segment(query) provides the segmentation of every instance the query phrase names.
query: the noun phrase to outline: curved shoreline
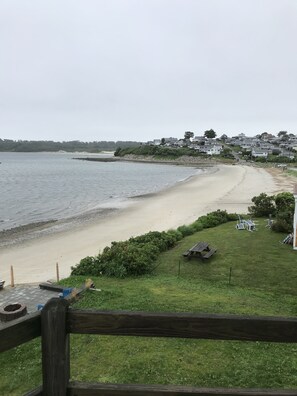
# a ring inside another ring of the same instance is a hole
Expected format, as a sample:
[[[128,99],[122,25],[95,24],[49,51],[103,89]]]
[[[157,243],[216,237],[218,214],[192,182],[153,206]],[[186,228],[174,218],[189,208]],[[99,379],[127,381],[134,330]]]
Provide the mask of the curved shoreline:
[[[110,196],[109,201],[100,203],[94,208],[86,210],[71,216],[60,218],[51,218],[31,223],[24,224],[14,227],[0,230],[0,249],[11,247],[25,243],[33,239],[39,239],[50,234],[62,233],[71,230],[84,227],[91,223],[103,221],[102,220],[107,216],[115,212],[122,210],[127,207],[134,204],[135,201],[139,199],[144,199],[155,196],[164,191],[169,191],[177,185],[180,185],[202,173],[204,169],[195,167],[189,176],[176,180],[173,184],[169,183],[161,188],[157,190],[137,195],[133,195],[120,198],[113,199],[114,197]],[[210,172],[212,171],[209,167],[206,172]],[[161,165],[167,165],[162,163],[161,163]]]
[[[96,254],[113,241],[125,240],[131,237],[155,230],[162,231],[195,221],[198,217],[208,212],[218,209],[224,209],[230,212],[244,213],[251,204],[251,198],[263,192],[273,194],[283,190],[282,186],[286,185],[286,191],[291,191],[288,187],[288,178],[284,178],[283,183],[280,176],[272,175],[264,169],[240,165],[236,166],[218,165],[203,173],[151,196],[133,198],[133,204],[117,211],[102,219],[95,219],[89,223],[75,229],[45,236],[35,241],[31,240],[17,246],[2,249],[1,256],[1,277],[9,284],[9,277],[10,265],[14,265],[15,283],[37,282],[55,278],[55,263],[58,262],[60,267],[60,276],[65,277],[69,275],[71,266],[75,265],[83,257]]]

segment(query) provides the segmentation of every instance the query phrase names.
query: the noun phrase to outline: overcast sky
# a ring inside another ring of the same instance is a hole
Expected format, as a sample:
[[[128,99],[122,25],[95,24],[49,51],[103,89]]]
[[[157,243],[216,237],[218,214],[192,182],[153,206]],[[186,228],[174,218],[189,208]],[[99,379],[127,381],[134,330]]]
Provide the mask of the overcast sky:
[[[133,140],[142,141],[171,136],[182,137],[187,129],[199,136],[212,127],[219,136],[224,133],[231,136],[241,132],[252,135],[267,131],[275,134],[282,129],[297,135],[297,0],[43,0],[0,0],[0,138],[35,140]]]

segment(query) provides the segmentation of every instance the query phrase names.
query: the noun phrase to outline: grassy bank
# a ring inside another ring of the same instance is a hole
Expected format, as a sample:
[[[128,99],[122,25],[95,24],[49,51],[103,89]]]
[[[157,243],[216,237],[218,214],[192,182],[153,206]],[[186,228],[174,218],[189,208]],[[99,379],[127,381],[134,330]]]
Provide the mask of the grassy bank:
[[[199,232],[183,239],[176,247],[160,255],[153,275],[135,278],[119,279],[103,277],[93,279],[100,292],[90,291],[76,303],[76,307],[118,310],[169,312],[194,312],[289,316],[297,316],[296,293],[297,264],[296,255],[290,246],[281,244],[282,234],[273,233],[265,227],[266,222],[260,219],[257,232],[237,231],[233,222]],[[76,335],[71,337],[71,377],[76,380],[127,383],[152,383],[190,385],[212,387],[249,387],[290,388],[297,387],[297,346],[267,343],[194,340]],[[0,355],[0,395],[18,395],[41,384],[39,344],[37,340]],[[210,261],[202,262],[195,260],[188,261],[180,255],[199,240],[207,241],[218,249],[217,253]],[[86,277],[72,277],[63,281],[66,286],[79,286]],[[229,283],[230,267],[232,271],[231,283]]]

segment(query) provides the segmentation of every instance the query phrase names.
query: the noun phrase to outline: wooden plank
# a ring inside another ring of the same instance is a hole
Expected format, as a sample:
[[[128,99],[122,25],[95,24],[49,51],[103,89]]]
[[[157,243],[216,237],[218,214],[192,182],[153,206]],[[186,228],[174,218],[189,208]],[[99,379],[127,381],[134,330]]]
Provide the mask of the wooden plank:
[[[0,330],[0,352],[4,352],[21,344],[29,341],[41,335],[41,329],[40,312],[35,312],[35,313],[22,317],[11,322],[7,322]]]
[[[49,283],[40,283],[39,286],[40,290],[41,289],[57,292],[60,293],[58,292],[63,292],[63,289],[66,288],[60,285],[57,285]]]
[[[207,259],[211,257],[216,251],[217,250],[213,248],[209,250],[206,254],[202,256],[203,259]]]
[[[67,325],[69,333],[97,334],[131,336],[192,338],[201,339],[233,340],[252,341],[286,342],[289,343],[297,342],[297,319],[292,318],[272,317],[253,317],[245,316],[225,315],[174,313],[158,313],[111,311],[77,310],[69,310],[68,315]]]
[[[174,386],[152,385],[140,385],[118,384],[98,384],[71,382],[68,388],[67,396],[93,396],[97,395],[112,396],[116,395],[121,396],[151,396],[149,395],[158,396],[191,396],[196,395],[203,396],[297,396],[297,390],[289,390],[257,389],[245,389],[203,388]]]
[[[28,392],[22,396],[43,396],[43,391],[41,386],[37,388]]]
[[[195,252],[199,252],[197,253],[201,252],[206,249],[209,245],[207,242],[200,242],[198,243],[191,248],[190,251]]]
[[[43,394],[47,396],[65,396],[69,380],[70,367],[69,356],[69,337],[66,331],[66,317],[69,305],[69,304],[65,299],[51,298],[44,307],[41,312],[42,357],[43,387]]]

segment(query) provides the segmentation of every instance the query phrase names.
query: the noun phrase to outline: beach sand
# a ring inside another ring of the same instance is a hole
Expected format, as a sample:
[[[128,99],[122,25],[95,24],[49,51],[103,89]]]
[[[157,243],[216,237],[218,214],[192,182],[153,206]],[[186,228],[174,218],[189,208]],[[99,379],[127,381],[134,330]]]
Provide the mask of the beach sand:
[[[278,169],[268,170],[250,166],[238,165],[234,166],[218,165],[208,169],[201,175],[197,175],[162,192],[142,197],[134,198],[128,207],[117,211],[102,219],[73,230],[45,236],[40,238],[2,249],[0,257],[0,277],[10,285],[10,266],[13,265],[16,284],[40,282],[55,279],[56,262],[59,262],[60,278],[70,276],[70,268],[77,263],[84,257],[94,255],[113,241],[125,240],[133,236],[156,230],[161,231],[192,223],[200,216],[217,209],[224,209],[229,212],[246,213],[251,203],[251,198],[263,192],[270,194],[282,191],[293,191],[294,180],[286,177]]]

